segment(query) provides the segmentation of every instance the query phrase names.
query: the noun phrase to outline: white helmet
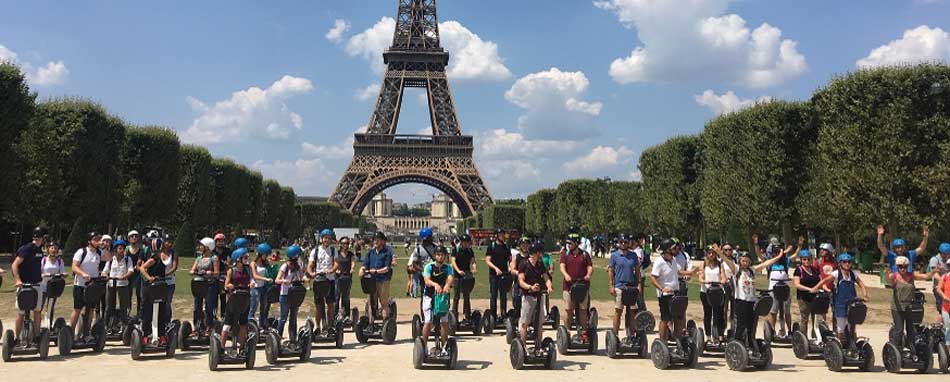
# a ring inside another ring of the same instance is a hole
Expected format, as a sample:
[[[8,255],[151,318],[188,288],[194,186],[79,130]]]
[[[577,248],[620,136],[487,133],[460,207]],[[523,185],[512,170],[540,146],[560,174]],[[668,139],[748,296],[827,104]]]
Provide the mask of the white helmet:
[[[903,256],[898,256],[895,260],[895,264],[896,266],[905,265],[909,265],[909,260],[907,257]]]
[[[210,250],[214,250],[215,246],[215,242],[212,238],[208,237],[206,237],[199,240],[199,243],[206,247],[210,252]]]
[[[822,249],[826,250],[833,253],[834,252],[834,248],[831,243],[822,243],[819,248]]]
[[[109,235],[102,235],[101,238],[101,240],[106,241],[111,241],[114,239]]]
[[[147,233],[146,237],[150,239],[155,239],[160,237],[159,232],[156,230],[151,230]]]

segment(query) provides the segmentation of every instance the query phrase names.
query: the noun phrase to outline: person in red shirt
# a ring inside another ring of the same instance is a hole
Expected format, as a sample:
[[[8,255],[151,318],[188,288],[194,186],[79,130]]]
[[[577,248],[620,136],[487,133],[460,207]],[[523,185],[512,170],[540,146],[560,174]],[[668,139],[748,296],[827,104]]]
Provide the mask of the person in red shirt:
[[[566,239],[567,251],[559,258],[560,268],[563,278],[562,288],[564,301],[566,306],[566,313],[563,317],[563,325],[570,328],[570,322],[573,315],[573,310],[575,303],[571,298],[569,291],[571,285],[575,282],[581,282],[589,286],[593,268],[592,261],[589,255],[584,251],[579,249],[580,235],[576,233],[570,233]],[[589,307],[589,296],[585,296],[583,301],[577,301],[579,323],[581,328],[586,328],[588,319],[587,314]],[[581,335],[583,342],[587,341],[586,331],[581,331]]]

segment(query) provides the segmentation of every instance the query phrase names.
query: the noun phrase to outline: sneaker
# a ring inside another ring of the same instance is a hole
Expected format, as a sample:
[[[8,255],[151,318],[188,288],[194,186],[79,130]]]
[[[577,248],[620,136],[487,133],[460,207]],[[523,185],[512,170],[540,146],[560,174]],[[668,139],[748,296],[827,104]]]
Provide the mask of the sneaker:
[[[582,331],[580,336],[581,342],[586,343],[588,342],[588,336],[586,331]]]
[[[147,336],[143,336],[141,339],[141,343],[143,346],[147,346],[149,343],[149,337]]]
[[[160,346],[164,346],[167,345],[167,338],[164,336],[160,336],[159,339],[159,344]]]
[[[450,354],[446,351],[448,350],[443,349],[441,352],[441,357],[447,358],[449,355]]]

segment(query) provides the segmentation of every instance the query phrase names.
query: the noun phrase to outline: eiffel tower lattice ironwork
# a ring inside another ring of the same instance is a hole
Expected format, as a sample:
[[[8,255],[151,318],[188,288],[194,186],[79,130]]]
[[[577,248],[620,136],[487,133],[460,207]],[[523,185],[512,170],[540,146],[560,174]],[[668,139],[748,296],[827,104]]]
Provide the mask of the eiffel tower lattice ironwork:
[[[354,156],[330,198],[358,215],[375,195],[392,186],[404,183],[420,183],[432,186],[447,194],[457,205],[464,216],[470,216],[493,202],[473,160],[473,138],[462,136],[445,71],[450,56],[440,45],[435,0],[398,0],[398,13],[391,47],[382,54],[387,67],[378,98],[365,134],[355,134]],[[426,88],[432,135],[397,135],[396,131],[405,87]]]

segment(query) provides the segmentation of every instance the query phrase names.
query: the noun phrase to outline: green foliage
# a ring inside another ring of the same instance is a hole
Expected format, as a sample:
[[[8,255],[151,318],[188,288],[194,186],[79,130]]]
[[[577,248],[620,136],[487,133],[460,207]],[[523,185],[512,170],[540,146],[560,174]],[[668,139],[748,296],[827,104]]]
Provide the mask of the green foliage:
[[[212,157],[205,148],[191,145],[185,145],[180,148],[180,164],[177,203],[177,214],[176,223],[180,226],[187,222],[202,232],[210,230],[214,220],[214,191]]]
[[[708,122],[701,137],[703,148],[703,178],[709,180],[702,184],[700,203],[704,220],[713,230],[721,230],[730,225],[736,225],[748,231],[771,230],[775,232],[787,231],[797,218],[795,203],[807,177],[806,166],[806,150],[815,139],[816,133],[808,103],[773,101],[759,104],[736,112],[719,116]]]
[[[222,229],[226,232],[231,228],[241,225],[246,212],[249,198],[245,174],[248,169],[228,159],[214,158],[211,163],[213,172],[214,196],[213,201],[215,221],[214,222],[215,228]]]
[[[592,204],[592,194],[597,185],[596,181],[587,179],[578,179],[561,182],[556,190],[555,204],[556,206],[555,213],[556,217],[553,228],[554,233],[559,236],[566,232],[570,226],[577,226],[585,233],[590,233],[595,229],[590,218],[590,212],[585,210]]]
[[[81,247],[86,245],[85,235],[88,231],[83,226],[81,219],[76,219],[72,225],[65,243],[62,244],[62,249],[65,254],[70,254]],[[67,257],[71,258],[71,256],[67,255]]]
[[[607,232],[616,234],[621,233],[633,234],[644,229],[644,222],[640,210],[643,204],[642,193],[642,184],[638,182],[619,182],[615,181],[608,184],[607,193],[609,209],[607,211]]]
[[[676,136],[661,144],[647,149],[641,154],[639,166],[643,179],[642,199],[649,202],[643,204],[641,210],[651,232],[667,236],[676,235],[691,236],[697,232],[701,223],[701,217],[699,209],[699,191],[702,183],[701,178],[702,161],[699,136]]]
[[[817,117],[818,137],[811,163],[812,179],[799,203],[805,221],[812,225],[825,227],[847,238],[857,234],[868,235],[878,223],[886,224],[894,231],[915,231],[923,224],[948,226],[946,202],[950,197],[946,183],[935,182],[946,177],[947,143],[950,138],[950,65],[921,64],[917,66],[880,68],[860,71],[836,78],[815,93],[811,100]]]
[[[513,204],[494,204],[479,212],[483,219],[482,228],[499,228],[509,230],[517,230],[524,233],[524,225],[525,211],[524,207]]]
[[[299,237],[301,233],[298,216],[296,208],[296,196],[294,190],[288,187],[282,187],[280,191],[280,212],[277,226],[278,231],[287,237]]]
[[[537,236],[542,236],[553,231],[549,225],[555,211],[554,206],[556,195],[555,189],[542,189],[528,196],[525,208],[525,232]]]
[[[164,225],[175,221],[179,193],[180,159],[180,145],[177,135],[171,130],[163,127],[147,126],[126,129],[126,140],[124,144],[122,163],[122,172],[125,179],[123,210],[127,215],[122,220],[130,226],[140,226],[148,224]]]
[[[327,228],[334,228],[348,226],[352,221],[346,221],[348,212],[335,203],[329,202],[321,202],[319,203],[309,203],[298,206],[299,219],[303,235],[308,237],[315,232]]]
[[[20,176],[24,165],[18,148],[21,133],[27,129],[35,110],[36,93],[31,93],[24,75],[19,68],[11,63],[0,62],[0,175],[0,195],[5,195],[0,200],[0,218],[16,212],[17,196],[29,189],[20,189]]]
[[[175,235],[175,239],[174,248],[178,256],[183,257],[194,257],[196,254],[196,244],[199,238],[197,236],[193,225],[190,221],[186,221],[179,229]]]
[[[244,226],[257,228],[262,227],[261,214],[263,206],[263,177],[261,173],[257,171],[250,171],[245,168],[244,175],[248,198],[242,222]]]

